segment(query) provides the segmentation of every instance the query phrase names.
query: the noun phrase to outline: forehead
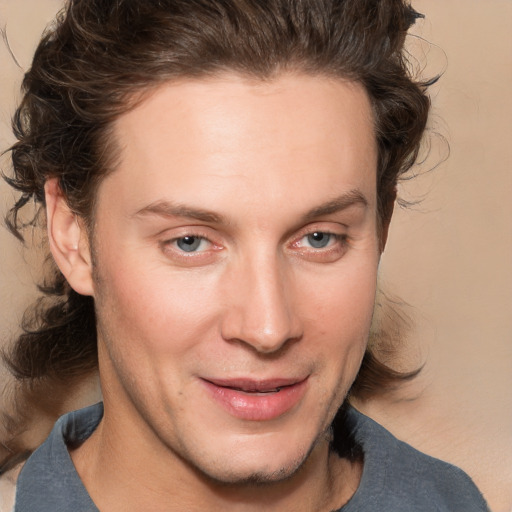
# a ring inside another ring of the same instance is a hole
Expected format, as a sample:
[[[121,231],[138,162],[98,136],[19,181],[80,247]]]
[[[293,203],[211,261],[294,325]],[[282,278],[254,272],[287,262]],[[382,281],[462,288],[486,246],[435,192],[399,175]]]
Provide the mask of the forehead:
[[[131,202],[134,209],[141,208],[162,196],[180,194],[184,201],[192,201],[213,207],[225,201],[226,193],[243,197],[244,204],[257,202],[262,198],[286,201],[291,192],[300,202],[320,194],[325,201],[331,190],[333,197],[348,190],[365,188],[371,202],[374,191],[376,164],[375,137],[371,107],[363,87],[356,83],[316,76],[284,75],[270,81],[250,81],[243,77],[228,74],[215,78],[168,83],[153,91],[135,108],[117,120],[114,127],[114,137],[120,149],[120,160],[116,171],[106,179],[106,188],[115,189],[116,196]]]

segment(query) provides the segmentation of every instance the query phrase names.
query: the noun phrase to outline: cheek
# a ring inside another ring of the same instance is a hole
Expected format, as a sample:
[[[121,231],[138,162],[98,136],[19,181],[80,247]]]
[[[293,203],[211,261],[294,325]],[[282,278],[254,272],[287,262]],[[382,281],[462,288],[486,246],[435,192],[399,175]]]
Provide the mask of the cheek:
[[[357,267],[346,273],[341,272],[325,282],[323,287],[310,285],[308,289],[313,291],[309,297],[309,311],[308,322],[314,343],[310,344],[310,351],[323,351],[323,371],[330,376],[326,378],[337,382],[338,389],[345,390],[351,385],[357,374],[366,347],[374,309],[376,286],[376,263]]]
[[[174,273],[169,269],[153,268],[146,262],[128,258],[119,258],[119,263],[109,265],[107,260],[103,260],[104,266],[98,270],[97,309],[102,312],[109,332],[109,339],[123,339],[124,349],[140,353],[154,351],[156,355],[172,351],[174,355],[187,348],[197,339],[201,339],[200,333],[215,316],[214,305],[219,302],[212,296],[214,288],[211,277],[201,278],[185,273]]]
[[[318,324],[319,329],[337,331],[341,337],[351,339],[358,338],[357,333],[367,334],[371,322],[374,305],[376,289],[376,264],[370,264],[359,266],[349,271],[334,272],[322,280],[312,279],[304,285],[304,289],[308,291],[308,295],[304,302],[309,302],[309,308],[312,314],[311,321]]]

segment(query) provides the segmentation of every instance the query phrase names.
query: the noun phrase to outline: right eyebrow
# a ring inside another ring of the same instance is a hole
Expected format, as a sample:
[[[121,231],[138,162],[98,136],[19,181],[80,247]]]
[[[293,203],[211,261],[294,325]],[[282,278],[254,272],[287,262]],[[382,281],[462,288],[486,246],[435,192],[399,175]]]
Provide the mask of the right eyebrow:
[[[207,210],[188,206],[163,200],[159,200],[139,210],[133,215],[134,217],[150,215],[155,215],[168,218],[175,217],[188,218],[197,220],[203,222],[222,224],[226,223],[224,218],[220,215],[214,212]]]

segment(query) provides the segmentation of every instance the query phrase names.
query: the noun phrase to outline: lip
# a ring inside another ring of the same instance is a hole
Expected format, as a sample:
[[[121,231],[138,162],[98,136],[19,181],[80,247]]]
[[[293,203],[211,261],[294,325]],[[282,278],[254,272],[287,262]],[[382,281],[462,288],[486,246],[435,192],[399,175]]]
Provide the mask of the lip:
[[[230,414],[240,419],[251,421],[266,421],[278,418],[293,408],[303,397],[307,389],[308,377],[304,378],[277,378],[258,380],[247,378],[225,379],[200,379],[215,402]]]

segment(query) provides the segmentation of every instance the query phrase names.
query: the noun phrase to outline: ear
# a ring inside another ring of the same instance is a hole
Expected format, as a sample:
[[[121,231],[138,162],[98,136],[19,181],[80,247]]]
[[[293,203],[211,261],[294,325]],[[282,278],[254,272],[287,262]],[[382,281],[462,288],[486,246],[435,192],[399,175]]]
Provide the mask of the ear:
[[[58,182],[58,178],[49,178],[45,184],[45,190],[47,225],[49,244],[53,257],[60,270],[72,288],[78,293],[84,295],[93,295],[93,286],[91,256],[87,233],[82,221],[72,212],[67,203]]]
[[[380,238],[380,253],[384,252],[389,232],[389,228],[394,209],[394,207],[397,195],[397,191],[396,186],[384,206],[382,214],[382,222]]]

